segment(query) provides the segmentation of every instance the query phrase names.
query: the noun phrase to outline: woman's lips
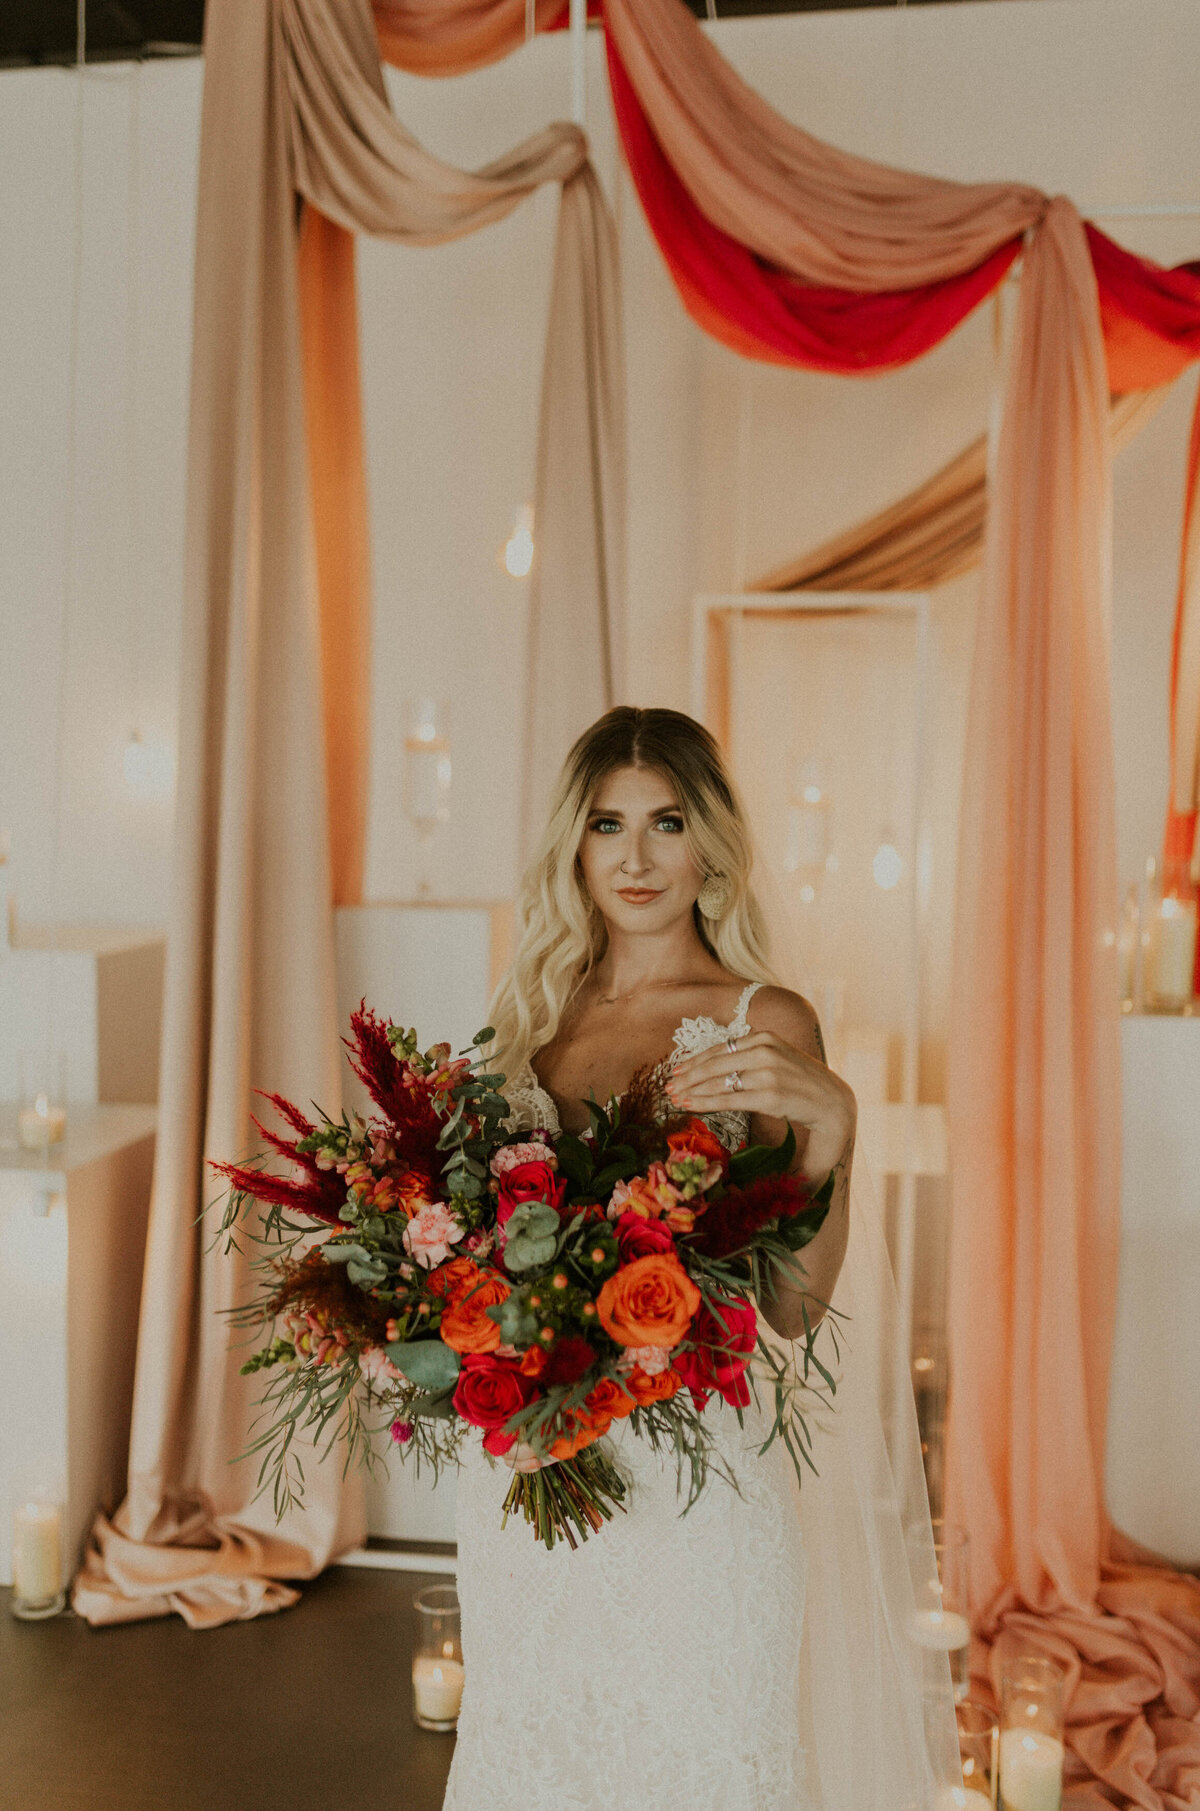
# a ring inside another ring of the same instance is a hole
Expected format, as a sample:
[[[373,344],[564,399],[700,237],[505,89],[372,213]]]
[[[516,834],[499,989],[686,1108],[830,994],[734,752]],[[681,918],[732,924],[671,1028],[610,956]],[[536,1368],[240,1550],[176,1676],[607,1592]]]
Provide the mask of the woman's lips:
[[[629,903],[636,904],[648,903],[661,896],[661,890],[641,888],[618,889],[618,895]]]

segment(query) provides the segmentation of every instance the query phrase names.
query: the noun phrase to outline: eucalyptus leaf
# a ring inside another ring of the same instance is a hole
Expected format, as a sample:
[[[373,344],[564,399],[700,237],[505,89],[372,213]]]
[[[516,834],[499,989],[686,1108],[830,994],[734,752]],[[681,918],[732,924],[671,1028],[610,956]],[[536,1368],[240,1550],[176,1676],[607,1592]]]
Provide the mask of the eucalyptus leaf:
[[[458,1376],[461,1366],[460,1356],[440,1339],[424,1339],[416,1341],[396,1341],[387,1345],[386,1350],[389,1359],[403,1375],[423,1390],[436,1394],[452,1387]]]
[[[472,1042],[472,1047],[479,1047],[493,1041],[495,1036],[495,1029],[490,1026],[486,1026],[474,1035]]]
[[[326,1262],[335,1264],[342,1263],[348,1264],[352,1261],[369,1264],[373,1261],[371,1253],[362,1245],[356,1242],[341,1243],[329,1240],[321,1248],[321,1255]]]
[[[347,1264],[347,1274],[349,1281],[359,1288],[368,1289],[386,1281],[389,1267],[379,1258],[370,1258],[365,1263],[355,1258]]]
[[[519,1347],[527,1345],[536,1337],[539,1322],[526,1306],[523,1297],[515,1290],[503,1302],[485,1307],[484,1314],[499,1326],[502,1343]]]

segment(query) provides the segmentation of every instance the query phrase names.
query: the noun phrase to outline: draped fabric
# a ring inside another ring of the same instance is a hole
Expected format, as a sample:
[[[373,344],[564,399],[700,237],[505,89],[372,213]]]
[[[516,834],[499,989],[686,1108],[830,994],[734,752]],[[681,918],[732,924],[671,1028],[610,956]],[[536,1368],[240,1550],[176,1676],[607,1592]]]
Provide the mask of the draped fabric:
[[[982,435],[918,487],[883,510],[844,531],[803,556],[771,570],[748,584],[749,591],[778,592],[797,590],[917,591],[939,585],[978,567],[983,551],[986,515],[987,441]],[[1114,453],[1140,432],[1161,406],[1167,392],[1163,389],[1113,398],[1109,420]]]
[[[253,1503],[257,1464],[230,1464],[248,1439],[261,1379],[242,1379],[221,1312],[252,1294],[248,1263],[228,1257],[197,1217],[216,1192],[204,1162],[248,1151],[253,1086],[337,1109],[340,1088],[334,978],[332,846],[340,854],[342,899],[357,897],[361,874],[368,629],[366,527],[350,232],[365,229],[408,244],[437,245],[501,218],[547,180],[563,186],[548,343],[537,505],[543,542],[533,644],[556,660],[565,598],[594,626],[587,673],[541,728],[563,740],[604,706],[619,683],[620,559],[621,455],[621,377],[613,229],[577,127],[553,125],[478,172],[463,172],[428,155],[389,113],[368,0],[211,0],[207,10],[189,459],[187,575],[175,891],[169,935],[158,1141],[140,1330],[127,1498],[112,1518],[99,1517],[72,1602],[94,1624],[179,1611],[196,1628],[286,1607],[297,1595],[281,1579],[310,1576],[365,1534],[360,1482],[305,1448],[306,1508],[276,1524],[270,1493]]]

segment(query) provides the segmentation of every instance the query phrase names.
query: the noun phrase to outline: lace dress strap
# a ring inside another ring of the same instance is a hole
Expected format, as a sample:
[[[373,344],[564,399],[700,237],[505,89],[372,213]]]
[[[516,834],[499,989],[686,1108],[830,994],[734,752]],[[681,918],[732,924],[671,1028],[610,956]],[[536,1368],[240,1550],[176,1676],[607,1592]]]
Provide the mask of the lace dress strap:
[[[738,1000],[734,1016],[726,1028],[728,1035],[735,1037],[749,1033],[748,1010],[751,1000],[764,984],[760,982],[751,982],[746,986]]]

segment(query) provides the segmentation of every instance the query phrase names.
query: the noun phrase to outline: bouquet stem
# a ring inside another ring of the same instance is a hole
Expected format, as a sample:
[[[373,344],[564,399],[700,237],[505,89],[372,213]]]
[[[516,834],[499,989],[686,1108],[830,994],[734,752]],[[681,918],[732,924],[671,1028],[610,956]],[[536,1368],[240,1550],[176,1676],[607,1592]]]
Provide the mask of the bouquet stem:
[[[592,1444],[573,1457],[514,1477],[503,1506],[505,1524],[510,1514],[520,1510],[549,1550],[558,1538],[565,1539],[573,1551],[577,1545],[576,1535],[584,1541],[619,1509],[624,1512],[625,1484],[612,1460]]]

